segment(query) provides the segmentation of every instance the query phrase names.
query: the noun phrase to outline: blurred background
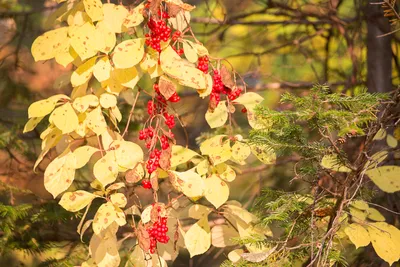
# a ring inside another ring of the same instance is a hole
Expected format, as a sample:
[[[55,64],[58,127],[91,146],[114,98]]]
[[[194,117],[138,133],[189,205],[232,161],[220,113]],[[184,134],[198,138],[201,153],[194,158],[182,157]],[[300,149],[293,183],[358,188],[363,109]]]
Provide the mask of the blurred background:
[[[192,12],[192,28],[198,38],[209,50],[213,56],[227,59],[246,82],[248,91],[256,91],[265,98],[264,105],[276,109],[282,109],[278,102],[281,94],[287,90],[300,95],[305,94],[315,83],[328,84],[334,91],[350,94],[355,90],[367,87],[370,92],[389,92],[396,88],[400,80],[399,46],[400,38],[400,19],[379,4],[366,0],[211,0],[195,1],[186,1],[198,7]],[[56,1],[26,0],[0,0],[0,266],[72,266],[83,261],[88,253],[75,233],[80,216],[64,211],[43,187],[43,173],[48,163],[57,154],[54,150],[39,166],[37,174],[33,172],[33,165],[40,151],[40,132],[47,126],[43,122],[35,131],[23,134],[23,127],[27,120],[27,108],[33,102],[59,93],[70,94],[71,86],[68,82],[72,66],[62,67],[53,61],[35,62],[30,53],[30,46],[35,38],[51,27],[46,24],[46,19],[57,6]],[[249,209],[263,186],[290,191],[309,188],[300,182],[288,183],[294,176],[292,172],[293,158],[278,159],[276,166],[258,165],[255,160],[241,170],[243,174],[231,184],[231,198],[239,201]],[[189,147],[196,148],[196,137],[211,131],[204,118],[209,101],[200,99],[192,91],[180,91],[182,101],[174,106],[187,126]],[[213,248],[208,253],[190,260],[187,253],[182,252],[172,266],[218,266],[226,257],[226,250]],[[137,132],[145,118],[144,108],[147,101],[142,98],[134,114],[129,139],[137,141]],[[366,251],[361,255],[351,255],[355,266],[386,266],[379,262],[374,262],[373,252]],[[125,119],[120,126],[122,130],[134,95],[130,90],[121,95],[120,107]],[[87,187],[92,178],[89,169],[83,168],[77,175],[73,187]],[[237,131],[245,136],[249,127],[242,114],[234,117]],[[177,127],[176,132],[179,144],[185,144],[184,129]],[[152,197],[139,187],[136,192],[145,199]],[[385,200],[395,204],[399,198],[394,194]],[[359,257],[373,265],[364,265],[356,263]],[[127,6],[136,5],[138,1],[122,1]],[[398,12],[400,2],[389,0]],[[141,86],[150,88],[150,80],[143,80]],[[86,235],[83,240],[88,243]]]

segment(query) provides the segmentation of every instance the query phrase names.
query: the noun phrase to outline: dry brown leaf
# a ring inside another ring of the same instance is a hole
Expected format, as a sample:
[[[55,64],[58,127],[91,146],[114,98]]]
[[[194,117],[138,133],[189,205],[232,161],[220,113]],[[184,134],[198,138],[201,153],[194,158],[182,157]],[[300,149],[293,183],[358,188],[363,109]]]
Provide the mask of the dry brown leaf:
[[[136,233],[138,241],[140,247],[143,251],[148,252],[150,248],[150,236],[144,225],[141,223],[140,223],[136,231]]]
[[[172,144],[170,144],[169,148],[162,151],[159,162],[161,168],[165,170],[167,170],[169,169],[171,165],[170,161],[172,150]]]
[[[161,94],[168,100],[176,91],[176,85],[170,80],[164,76],[161,76],[159,80],[159,89]]]
[[[139,164],[138,164],[132,169],[127,171],[125,175],[125,178],[128,183],[136,183],[140,181],[143,177],[144,172],[143,174],[140,170],[139,172],[139,168],[144,168]]]
[[[232,75],[230,71],[224,66],[226,65],[222,65],[220,72],[223,84],[227,87],[229,88],[233,88],[235,84],[232,78]]]
[[[166,213],[166,211],[165,204],[160,202],[156,202],[155,204],[154,202],[153,209],[152,207],[150,217],[152,222],[157,222],[159,219],[159,217],[165,217]]]
[[[154,191],[158,191],[159,187],[158,180],[158,174],[157,172],[153,172],[150,177],[150,182],[152,186],[152,188]]]
[[[149,0],[150,6],[149,4],[149,9],[153,14],[157,14],[157,13],[160,8],[160,7],[162,0],[153,0],[150,2]]]
[[[167,3],[168,10],[168,14],[169,16],[174,18],[182,9],[180,6],[173,3]]]

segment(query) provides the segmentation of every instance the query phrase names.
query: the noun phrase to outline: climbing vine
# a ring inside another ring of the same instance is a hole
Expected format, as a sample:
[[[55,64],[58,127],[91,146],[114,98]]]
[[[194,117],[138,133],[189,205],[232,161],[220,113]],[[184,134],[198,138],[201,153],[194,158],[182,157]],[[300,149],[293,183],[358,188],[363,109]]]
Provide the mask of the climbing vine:
[[[118,266],[121,260],[118,252],[117,231],[121,226],[130,231],[129,238],[137,240],[128,263],[135,267],[138,262],[152,261],[156,264],[164,265],[166,260],[175,259],[180,247],[187,247],[191,257],[207,252],[212,242],[212,231],[208,223],[208,214],[213,213],[230,219],[230,224],[217,226],[232,231],[244,231],[249,235],[257,234],[250,224],[255,218],[236,202],[229,202],[229,183],[235,179],[236,173],[231,164],[243,164],[252,151],[252,147],[239,135],[219,135],[209,138],[200,144],[200,154],[187,148],[184,144],[176,144],[173,129],[180,120],[171,104],[182,101],[178,92],[183,87],[198,91],[198,96],[210,102],[205,118],[211,128],[228,127],[232,134],[231,115],[238,109],[247,114],[251,126],[256,124],[254,108],[264,99],[255,93],[246,92],[246,85],[227,61],[209,55],[208,50],[195,37],[190,27],[190,13],[195,7],[177,0],[148,0],[136,6],[128,6],[104,3],[99,0],[81,0],[64,2],[49,18],[57,27],[38,37],[32,45],[32,54],[36,61],[53,59],[64,67],[72,63],[76,67],[71,75],[70,82],[73,88],[71,95],[57,95],[33,103],[28,110],[29,119],[23,131],[31,131],[49,114],[49,127],[41,133],[42,151],[35,164],[35,169],[50,150],[62,141],[65,145],[62,152],[49,163],[44,174],[45,188],[56,198],[61,196],[60,205],[70,212],[86,210],[77,231],[81,236],[91,225],[93,233],[89,246],[90,256],[85,266]],[[147,103],[147,118],[139,134],[137,143],[125,140],[138,99],[149,99]],[[91,190],[71,190],[76,170],[84,167],[93,161]],[[120,93],[130,89],[136,94],[125,130],[119,128],[123,116],[117,105]],[[185,232],[180,221],[180,202],[184,197],[193,201],[204,197],[211,205],[201,205],[190,202],[184,208],[189,210],[187,215],[197,221]],[[136,187],[142,187],[153,192],[153,202],[143,207],[140,201],[133,201],[132,191]],[[172,184],[173,191],[165,202],[159,201],[159,183],[166,180]],[[254,153],[266,163],[274,162],[274,153],[253,149]],[[102,202],[92,220],[86,217],[94,200]],[[148,74],[153,84],[150,88],[140,88],[137,83]],[[244,216],[248,217],[239,229],[231,223]]]

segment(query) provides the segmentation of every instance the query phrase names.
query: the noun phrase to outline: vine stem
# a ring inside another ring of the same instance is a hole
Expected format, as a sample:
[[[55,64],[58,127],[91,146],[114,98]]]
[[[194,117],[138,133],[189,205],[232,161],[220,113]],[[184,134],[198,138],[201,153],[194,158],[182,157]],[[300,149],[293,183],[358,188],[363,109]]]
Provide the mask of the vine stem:
[[[136,104],[140,94],[141,88],[139,88],[134,100],[134,102],[131,109],[128,119],[126,126],[122,135],[122,139],[127,134],[129,126],[130,125],[133,114],[135,107]]]

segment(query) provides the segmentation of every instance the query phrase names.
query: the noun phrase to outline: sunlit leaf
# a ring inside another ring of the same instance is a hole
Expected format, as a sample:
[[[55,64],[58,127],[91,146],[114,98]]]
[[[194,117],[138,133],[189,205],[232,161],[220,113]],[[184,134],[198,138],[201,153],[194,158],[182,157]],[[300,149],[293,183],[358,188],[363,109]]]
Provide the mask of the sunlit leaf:
[[[185,242],[185,245],[189,252],[191,258],[195,256],[203,253],[207,251],[211,245],[211,235],[207,217],[205,216],[193,225],[190,228],[186,233],[184,238]]]
[[[367,170],[366,173],[369,177],[382,191],[390,193],[400,191],[400,167],[398,166],[382,166],[373,169]]]
[[[131,68],[137,64],[141,61],[144,55],[144,38],[139,38],[137,39],[132,39],[124,41],[119,44],[115,47],[112,59],[115,67],[119,69]]]
[[[99,234],[104,230],[108,228],[113,222],[115,222],[120,226],[122,226],[126,224],[125,215],[123,211],[119,208],[114,205],[110,202],[101,205],[97,212],[96,212],[93,223],[93,230],[95,234]]]
[[[59,203],[63,208],[69,211],[74,212],[78,211],[86,207],[94,198],[98,197],[98,196],[83,190],[79,190],[77,191],[64,193]]]
[[[205,115],[205,118],[207,122],[211,128],[215,128],[223,126],[226,122],[228,118],[228,110],[225,101],[220,101],[217,106],[213,111],[209,109],[207,111]]]
[[[113,151],[108,151],[107,154],[100,159],[94,164],[93,171],[94,175],[99,182],[104,186],[108,184],[112,183],[116,180],[118,173],[118,165],[117,160],[115,154],[116,153],[112,150]]]
[[[68,189],[74,180],[75,172],[76,159],[74,154],[70,151],[61,155],[53,160],[48,166],[45,171],[44,176],[44,183],[46,190],[52,194],[55,199],[61,192],[62,192]]]
[[[370,242],[370,237],[367,230],[361,225],[356,223],[353,223],[346,227],[344,231],[347,235],[352,243],[356,246],[356,248],[367,246]]]
[[[205,197],[210,203],[214,205],[217,209],[227,201],[229,197],[229,188],[227,184],[216,175],[212,175],[212,176],[206,179],[205,182],[206,188],[205,193]]]
[[[395,227],[384,222],[378,222],[374,223],[371,223],[367,228],[370,236],[371,242],[378,256],[387,262],[391,265],[400,259],[400,230]]]

